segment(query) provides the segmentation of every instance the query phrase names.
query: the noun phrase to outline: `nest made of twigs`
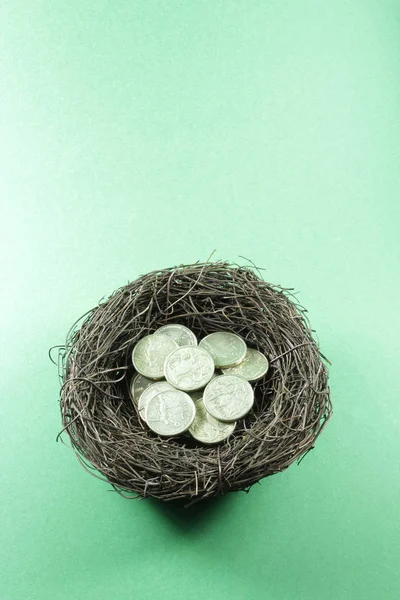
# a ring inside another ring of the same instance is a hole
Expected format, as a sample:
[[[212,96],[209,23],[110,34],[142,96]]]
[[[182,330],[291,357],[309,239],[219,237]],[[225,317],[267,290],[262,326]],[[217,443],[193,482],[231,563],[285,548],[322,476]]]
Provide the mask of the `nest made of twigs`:
[[[262,478],[283,470],[313,447],[315,441],[331,414],[327,370],[303,308],[297,302],[291,291],[265,282],[256,268],[219,261],[170,268],[149,273],[117,290],[74,325],[59,353],[59,367],[62,384],[60,402],[63,426],[80,461],[88,471],[110,482],[117,491],[129,497],[150,496],[165,500],[185,499],[188,503],[236,490],[247,490]],[[229,330],[242,336],[250,347],[257,348],[269,358],[270,369],[267,375],[254,385],[255,399],[253,410],[241,420],[228,440],[213,447],[207,447],[186,436],[166,439],[153,434],[140,420],[127,390],[133,373],[131,357],[132,348],[139,339],[168,323],[181,323],[192,329],[199,339],[214,331]]]

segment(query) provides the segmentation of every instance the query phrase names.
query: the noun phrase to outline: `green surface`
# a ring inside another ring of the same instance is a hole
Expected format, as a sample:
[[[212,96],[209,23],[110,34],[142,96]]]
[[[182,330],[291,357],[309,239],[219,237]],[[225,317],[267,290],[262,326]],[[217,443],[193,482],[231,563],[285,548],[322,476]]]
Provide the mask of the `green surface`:
[[[306,1],[68,1],[12,0],[1,7],[1,190],[2,206],[1,389],[0,420],[2,515],[0,594],[1,600],[89,600],[137,598],[154,599],[393,600],[399,598],[399,310],[400,4],[387,1],[310,2]],[[216,248],[216,258],[236,260],[243,254],[264,268],[267,280],[297,289],[330,361],[334,418],[303,463],[262,482],[248,494],[233,494],[203,509],[180,514],[156,503],[126,501],[81,469],[70,450],[54,441],[59,428],[57,376],[45,353],[50,345],[62,342],[69,325],[103,296],[148,270],[206,258]]]

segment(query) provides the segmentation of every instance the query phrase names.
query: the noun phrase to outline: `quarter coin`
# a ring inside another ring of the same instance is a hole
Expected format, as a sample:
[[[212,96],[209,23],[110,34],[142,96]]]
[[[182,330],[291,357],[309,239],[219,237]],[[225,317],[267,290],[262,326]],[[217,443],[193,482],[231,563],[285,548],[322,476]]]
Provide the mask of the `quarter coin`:
[[[144,337],[135,345],[132,354],[133,365],[140,374],[152,380],[160,380],[164,378],[164,363],[167,356],[178,347],[177,343],[169,337],[165,335],[156,335],[152,334]]]
[[[254,382],[262,378],[267,372],[269,367],[269,363],[265,355],[257,350],[248,348],[245,358],[239,365],[224,369],[223,370],[223,374],[237,375],[242,377],[251,382]]]
[[[180,346],[197,346],[198,343],[195,335],[190,329],[185,326],[178,324],[168,324],[161,327],[154,332],[154,335],[160,335],[158,334],[166,335],[170,337]]]
[[[206,410],[215,418],[224,422],[233,422],[245,416],[252,408],[254,401],[254,392],[250,383],[243,378],[235,375],[222,375],[209,382],[204,391],[203,398]]]
[[[164,373],[168,382],[176,388],[185,391],[191,391],[199,389],[205,386],[210,380],[214,372],[214,361],[207,351],[198,347],[184,346],[176,349],[166,358],[164,366]]]
[[[216,368],[225,368],[234,366],[240,363],[244,358],[246,354],[247,348],[246,344],[242,338],[235,334],[228,332],[222,331],[209,334],[199,342],[199,347],[205,349],[212,356]]]
[[[156,433],[162,436],[173,436],[183,434],[191,425],[195,417],[196,409],[193,401],[189,395],[182,391],[172,389],[161,392],[148,401],[145,411],[145,419],[149,427]]]
[[[216,419],[207,412],[202,397],[195,400],[196,414],[193,422],[189,429],[189,432],[196,440],[205,444],[216,444],[228,438],[234,430],[236,426],[236,422],[229,423],[225,423]]]
[[[153,382],[144,390],[139,399],[138,406],[139,413],[141,418],[145,421],[145,410],[147,405],[151,398],[164,391],[174,389],[167,381],[160,381],[155,383]]]
[[[130,393],[130,397],[132,401],[137,406],[141,395],[145,389],[149,386],[155,382],[149,379],[138,373],[132,377],[132,379],[129,388]]]

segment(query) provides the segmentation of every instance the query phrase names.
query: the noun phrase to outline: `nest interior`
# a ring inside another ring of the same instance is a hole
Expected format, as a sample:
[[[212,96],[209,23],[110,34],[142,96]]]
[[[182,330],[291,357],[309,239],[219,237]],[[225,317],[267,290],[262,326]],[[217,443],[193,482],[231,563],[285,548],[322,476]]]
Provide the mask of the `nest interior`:
[[[59,354],[59,371],[61,379],[60,405],[63,427],[61,434],[67,433],[73,448],[82,465],[91,473],[108,481],[119,492],[128,497],[154,497],[166,501],[179,499],[190,503],[236,490],[247,490],[262,478],[283,470],[310,450],[331,414],[327,369],[311,330],[305,311],[297,302],[291,291],[265,282],[256,268],[219,261],[180,266],[151,272],[122,287],[88,313],[72,327]],[[192,329],[199,339],[214,331],[228,330],[243,336],[249,347],[258,348],[270,361],[269,373],[254,385],[255,402],[252,412],[237,423],[236,429],[228,440],[215,446],[204,446],[186,436],[165,439],[154,434],[140,420],[127,390],[133,371],[131,358],[132,348],[139,339],[168,323],[181,323]]]

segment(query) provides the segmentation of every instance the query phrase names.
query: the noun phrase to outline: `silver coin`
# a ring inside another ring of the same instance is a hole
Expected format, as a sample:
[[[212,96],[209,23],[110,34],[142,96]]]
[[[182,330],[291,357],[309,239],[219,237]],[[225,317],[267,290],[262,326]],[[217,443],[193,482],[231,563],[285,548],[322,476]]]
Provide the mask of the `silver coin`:
[[[245,416],[252,408],[254,401],[254,392],[250,383],[243,378],[233,375],[222,375],[209,382],[204,391],[203,396],[204,403],[207,410],[213,417],[224,422],[233,422]]]
[[[194,391],[188,392],[193,401],[196,403],[198,400],[203,398],[203,390],[199,390],[201,391]]]
[[[195,418],[189,430],[189,431],[193,438],[205,444],[216,444],[228,438],[234,430],[236,426],[236,422],[226,423],[216,419],[207,412],[202,397],[195,399],[196,414]]]
[[[185,391],[190,391],[199,389],[205,386],[210,380],[214,372],[214,363],[212,358],[205,349],[197,347],[186,346],[184,347],[179,347],[170,354],[165,361],[164,372],[167,381],[176,388]]]
[[[246,344],[242,338],[235,334],[228,332],[220,331],[208,335],[199,342],[199,346],[211,354],[216,368],[225,368],[237,365],[243,360],[246,354],[247,348]]]
[[[132,357],[133,365],[139,373],[150,379],[156,380],[160,380],[164,378],[164,363],[167,356],[178,347],[177,343],[169,337],[161,334],[159,335],[148,335],[141,339],[135,346],[132,353]]]
[[[154,381],[149,379],[138,373],[132,377],[132,379],[129,388],[130,393],[130,397],[133,403],[137,406],[141,395],[146,388],[154,383]]]
[[[195,404],[188,394],[182,391],[173,389],[161,392],[148,401],[145,411],[145,419],[149,427],[156,433],[162,436],[173,436],[181,434],[188,430],[193,422],[196,413]]]
[[[249,348],[243,361],[239,365],[228,368],[222,370],[224,374],[241,376],[250,382],[254,382],[262,378],[268,371],[269,367],[269,363],[265,355],[257,350]]]
[[[153,381],[143,392],[140,397],[138,404],[138,408],[140,416],[145,421],[145,410],[148,403],[152,398],[161,392],[175,389],[166,381],[160,381],[155,383]]]
[[[199,390],[193,391],[188,391],[188,393],[194,402],[195,402],[198,400],[203,398],[204,388],[204,387]],[[223,373],[217,373],[215,371],[210,380],[210,381],[214,379],[216,377],[222,374]]]
[[[190,329],[185,326],[178,324],[168,324],[157,329],[154,333],[156,335],[162,334],[170,337],[180,346],[197,346],[198,342],[196,336]]]

